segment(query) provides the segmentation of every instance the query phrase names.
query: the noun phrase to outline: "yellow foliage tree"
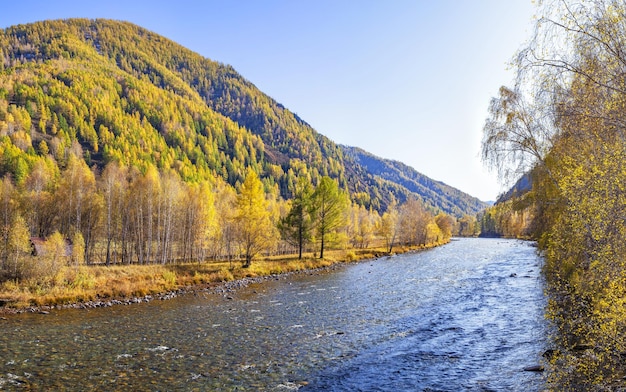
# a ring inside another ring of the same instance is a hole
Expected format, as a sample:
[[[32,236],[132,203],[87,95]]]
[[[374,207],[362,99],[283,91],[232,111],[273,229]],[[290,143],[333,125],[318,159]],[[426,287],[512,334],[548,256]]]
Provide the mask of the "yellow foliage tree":
[[[257,175],[252,169],[248,169],[246,177],[239,191],[236,204],[237,208],[238,235],[245,259],[244,267],[249,267],[253,258],[263,251],[268,249],[271,245],[278,238],[276,226],[272,224],[262,183]]]

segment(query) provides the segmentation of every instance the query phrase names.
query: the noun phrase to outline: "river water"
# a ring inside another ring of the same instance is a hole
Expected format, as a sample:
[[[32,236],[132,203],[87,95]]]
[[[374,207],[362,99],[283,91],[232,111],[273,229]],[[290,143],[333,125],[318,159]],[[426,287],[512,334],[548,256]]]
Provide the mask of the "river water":
[[[193,390],[288,391],[535,391],[543,389],[543,374],[523,371],[524,367],[541,363],[541,353],[545,351],[547,326],[544,317],[543,281],[540,276],[541,260],[529,243],[513,240],[461,239],[436,249],[349,265],[328,273],[303,274],[257,284],[225,296],[213,294],[186,295],[171,300],[93,310],[54,311],[47,315],[30,314],[7,317],[0,321],[0,390],[87,390],[182,391]]]

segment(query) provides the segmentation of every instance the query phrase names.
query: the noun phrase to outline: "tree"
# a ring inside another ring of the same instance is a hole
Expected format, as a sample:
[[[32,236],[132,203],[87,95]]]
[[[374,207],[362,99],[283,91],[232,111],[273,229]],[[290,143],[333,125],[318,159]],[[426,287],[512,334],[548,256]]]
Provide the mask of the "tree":
[[[439,213],[435,218],[435,222],[440,229],[443,236],[444,240],[447,240],[451,238],[454,225],[455,221],[452,217],[448,215],[443,213]]]
[[[296,186],[294,197],[291,201],[291,207],[287,215],[279,221],[279,230],[283,238],[291,244],[298,247],[298,258],[301,259],[304,247],[311,240],[313,227],[313,221],[311,215],[313,211],[313,188],[307,178],[300,177]]]
[[[236,241],[236,236],[238,232],[237,227],[237,213],[236,209],[237,195],[234,189],[222,180],[218,180],[217,186],[215,191],[216,197],[217,223],[219,228],[216,237],[216,252],[215,256],[226,256],[232,265],[233,248]]]
[[[17,214],[17,207],[18,203],[16,201],[17,193],[11,179],[7,176],[5,176],[0,183],[0,222],[1,246],[0,250],[1,252],[2,268],[6,270],[9,268],[9,260],[11,251],[10,244],[12,225]]]
[[[168,175],[167,180],[150,164],[143,175],[134,167],[130,172],[130,180],[125,203],[128,217],[122,217],[129,222],[122,222],[128,225],[128,238],[122,237],[123,249],[128,242],[132,247],[137,259],[140,264],[150,263],[158,261],[165,265],[168,259],[168,253],[171,237],[173,207],[177,196],[178,185],[175,179]],[[165,223],[169,221],[169,227]],[[164,186],[167,181],[168,187]]]
[[[209,240],[214,237],[217,227],[214,195],[207,182],[199,184],[192,184],[186,185],[183,194],[183,198],[182,221],[180,225],[182,232],[182,247],[183,251],[182,258],[183,261],[191,259],[203,260],[206,256],[206,249],[208,248]]]
[[[180,204],[182,193],[182,185],[179,176],[174,172],[170,172],[162,176],[161,187],[158,195],[157,216],[157,228],[159,231],[159,238],[161,263],[165,264],[169,261],[173,261],[176,224],[180,222]],[[152,219],[150,208],[148,208],[148,219]]]
[[[459,227],[458,232],[460,236],[465,237],[471,237],[476,235],[478,231],[477,224],[477,220],[474,216],[468,215],[464,215],[459,221]]]
[[[38,149],[41,155],[46,156],[49,154],[49,149],[48,145],[45,140],[41,140],[38,146]]]
[[[62,173],[60,183],[55,195],[60,217],[60,232],[68,237],[76,231],[80,231],[84,239],[86,252],[84,261],[89,264],[91,252],[94,242],[95,231],[99,223],[102,206],[101,195],[96,192],[96,184],[95,175],[87,166],[85,161],[73,154],[69,154],[67,169]]]
[[[367,248],[373,237],[375,229],[378,225],[380,218],[376,212],[367,209],[354,203],[348,210],[349,216],[349,223],[347,226],[347,234],[351,241],[353,247]]]
[[[386,250],[391,254],[393,247],[395,243],[399,228],[398,223],[399,217],[396,205],[395,199],[394,198],[387,208],[381,219],[378,232],[380,236],[384,238]]]
[[[345,224],[345,211],[349,204],[348,196],[340,190],[336,181],[327,176],[323,176],[320,180],[313,195],[313,208],[315,219],[316,229],[320,243],[320,259],[323,258],[325,246],[332,234],[333,234]]]
[[[399,231],[401,240],[404,244],[409,246],[424,245],[427,243],[427,233],[426,229],[431,217],[429,213],[424,208],[421,202],[414,198],[411,198],[401,205],[399,211]]]
[[[44,254],[41,260],[37,260],[36,264],[34,278],[41,280],[47,280],[53,278],[67,261],[67,243],[61,234],[57,230],[53,234],[46,239]]]
[[[124,201],[128,185],[127,181],[128,171],[126,167],[120,167],[116,162],[107,164],[100,178],[100,191],[103,197],[106,245],[106,251],[105,262],[107,266],[111,264],[112,260],[112,246],[115,247],[114,240],[123,234],[124,211],[123,210]]]
[[[8,253],[10,254],[10,258],[13,265],[13,276],[20,279],[20,263],[23,263],[25,258],[30,254],[31,250],[30,235],[29,230],[24,219],[18,214],[15,216],[13,221],[8,243]]]
[[[582,341],[593,347],[583,355],[564,349],[552,363],[557,365],[551,375],[552,389],[559,390],[611,389],[612,385],[620,385],[624,368],[619,353],[626,351],[623,333],[626,328],[623,297],[626,293],[626,246],[623,239],[626,234],[626,171],[626,51],[626,4],[619,0],[591,0],[583,1],[549,0],[542,3],[534,37],[514,61],[518,69],[514,98],[497,101],[485,128],[483,155],[488,163],[497,165],[501,157],[511,157],[510,166],[522,165],[524,153],[539,151],[532,165],[526,165],[533,178],[533,226],[546,259],[545,270],[551,296],[547,311],[559,332],[557,338],[565,348],[574,347]],[[488,224],[512,232],[521,227],[511,206],[501,206],[497,221]],[[512,110],[505,116],[495,115],[520,106],[519,102],[526,102],[524,110]],[[521,140],[516,144],[492,142],[498,140]],[[543,130],[533,126],[539,120],[545,121]],[[492,127],[498,118],[503,127]],[[526,128],[510,125],[523,124]],[[595,358],[588,362],[582,358]],[[516,112],[526,113],[517,117]]]
[[[86,252],[84,239],[82,235],[79,231],[76,231],[72,238],[72,249],[71,260],[74,265],[77,266],[84,264],[85,260],[85,254]]]
[[[424,245],[438,244],[444,241],[444,235],[439,227],[433,219],[429,219],[426,225],[425,230],[425,234]]]
[[[35,236],[43,238],[50,234],[53,229],[55,220],[58,214],[58,208],[53,197],[56,184],[58,181],[58,169],[55,164],[49,157],[36,160],[33,168],[25,181],[25,200],[26,217],[30,228]]]
[[[237,212],[236,219],[238,223],[239,239],[242,246],[245,259],[244,267],[249,267],[253,258],[259,253],[267,248],[272,241],[272,237],[275,233],[275,229],[270,220],[267,201],[266,201],[262,183],[256,173],[249,167],[244,181],[237,196],[236,207]]]
[[[506,183],[515,181],[543,160],[551,147],[552,128],[542,119],[546,119],[547,115],[525,100],[524,96],[520,91],[502,86],[499,91],[499,97],[492,99],[489,108],[489,116],[483,129],[482,152],[482,158],[491,168],[495,168],[501,180]]]

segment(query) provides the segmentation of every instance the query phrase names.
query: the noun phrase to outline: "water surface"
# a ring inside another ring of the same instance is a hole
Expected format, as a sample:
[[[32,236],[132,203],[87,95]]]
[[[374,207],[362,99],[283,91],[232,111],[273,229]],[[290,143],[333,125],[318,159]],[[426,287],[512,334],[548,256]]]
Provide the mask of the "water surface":
[[[540,277],[540,259],[529,243],[510,240],[462,239],[437,249],[350,265],[329,273],[294,276],[251,286],[226,297],[212,294],[186,295],[172,300],[86,311],[76,310],[54,311],[47,315],[20,315],[0,321],[0,389],[101,390],[193,390],[410,391],[534,391],[543,388],[542,374],[525,372],[522,368],[539,363],[545,344],[543,281]]]

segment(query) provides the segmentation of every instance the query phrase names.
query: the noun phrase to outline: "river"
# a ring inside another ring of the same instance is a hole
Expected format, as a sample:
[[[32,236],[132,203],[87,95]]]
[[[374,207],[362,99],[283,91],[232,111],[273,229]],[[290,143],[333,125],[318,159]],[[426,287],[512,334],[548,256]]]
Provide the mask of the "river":
[[[545,304],[540,258],[530,243],[512,240],[484,239],[459,239],[436,249],[347,265],[332,272],[296,275],[249,286],[227,296],[212,294],[185,295],[171,300],[100,309],[52,311],[49,315],[25,314],[0,319],[0,390],[36,390],[237,391],[541,391],[544,381],[541,373],[523,371],[524,367],[541,363],[541,353],[545,351],[547,325],[543,316]]]

